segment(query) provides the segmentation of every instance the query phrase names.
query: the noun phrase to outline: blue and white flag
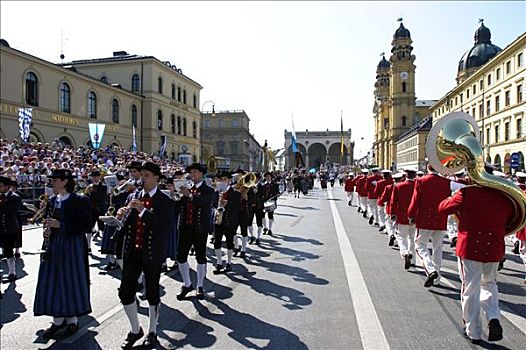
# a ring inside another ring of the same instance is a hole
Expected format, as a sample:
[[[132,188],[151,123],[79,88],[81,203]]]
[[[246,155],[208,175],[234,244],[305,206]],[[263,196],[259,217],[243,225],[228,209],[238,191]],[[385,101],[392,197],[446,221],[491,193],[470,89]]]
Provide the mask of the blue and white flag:
[[[22,142],[29,142],[30,128],[30,126],[32,118],[32,108],[18,108],[19,126],[19,130]]]
[[[102,143],[105,128],[105,124],[91,123],[89,123],[89,129],[91,142],[92,146],[94,149],[98,149]]]
[[[135,125],[133,125],[132,132],[132,152],[137,152],[136,134],[136,132]]]
[[[294,125],[293,118],[293,114],[292,116],[292,152],[294,153],[298,152],[298,148],[296,142],[296,135]]]

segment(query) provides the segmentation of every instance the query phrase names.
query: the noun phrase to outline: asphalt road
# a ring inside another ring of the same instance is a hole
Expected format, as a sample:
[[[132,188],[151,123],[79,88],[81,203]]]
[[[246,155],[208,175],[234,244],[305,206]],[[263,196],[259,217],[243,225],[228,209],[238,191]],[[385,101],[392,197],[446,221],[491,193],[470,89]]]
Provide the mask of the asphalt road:
[[[264,236],[260,246],[250,245],[245,259],[234,258],[234,270],[228,274],[212,275],[214,255],[210,245],[205,301],[194,298],[180,302],[175,297],[181,287],[181,279],[177,270],[162,275],[162,301],[158,331],[160,342],[159,349],[247,349],[478,349],[524,349],[526,342],[526,286],[523,282],[525,270],[518,256],[508,252],[505,268],[499,274],[500,306],[503,312],[504,340],[494,344],[485,342],[481,347],[470,344],[463,338],[459,292],[460,283],[454,254],[445,238],[443,279],[440,287],[424,288],[424,271],[419,267],[405,271],[397,250],[387,246],[388,237],[369,225],[353,207],[348,207],[342,188],[336,185],[332,190],[326,191],[316,188],[305,197],[284,196],[280,198],[272,237]],[[50,323],[50,317],[34,317],[32,309],[40,256],[34,254],[41,242],[41,228],[27,228],[24,232],[23,257],[17,261],[18,281],[2,285],[0,349],[117,349],[129,330],[129,325],[117,296],[120,271],[104,272],[105,259],[98,252],[100,241],[95,241],[90,259],[92,314],[81,318],[79,332],[70,338],[45,341],[39,335]],[[147,327],[147,301],[141,300],[140,321],[143,328]],[[195,270],[195,260],[190,257],[190,264]],[[0,266],[6,271],[5,259]]]

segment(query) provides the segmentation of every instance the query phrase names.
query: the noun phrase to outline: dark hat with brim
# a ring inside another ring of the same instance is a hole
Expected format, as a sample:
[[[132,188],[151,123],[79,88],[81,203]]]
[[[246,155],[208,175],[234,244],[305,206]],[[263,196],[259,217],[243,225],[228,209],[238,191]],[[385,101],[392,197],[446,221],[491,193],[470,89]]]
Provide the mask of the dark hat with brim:
[[[137,169],[141,171],[143,171],[144,170],[152,172],[152,173],[160,178],[162,177],[162,175],[160,167],[156,164],[152,162],[146,161],[142,163],[142,165],[138,168]]]
[[[203,174],[207,173],[206,172],[206,169],[202,164],[198,163],[192,163],[192,164],[186,167],[186,172],[188,172],[188,173],[192,170],[197,170]]]
[[[265,172],[264,174],[264,178],[265,177],[269,175],[272,176],[274,175],[270,172]]]
[[[139,161],[132,161],[131,163],[127,165],[127,168],[130,169],[135,169],[140,170],[141,166],[142,168],[142,163]]]
[[[230,178],[232,177],[232,173],[229,171],[224,170],[226,171],[221,171],[216,174],[216,177],[221,178],[225,177]]]
[[[55,169],[51,172],[53,173],[47,177],[50,178],[59,178],[64,180],[65,179],[74,179],[74,177],[70,169],[66,169],[60,168],[59,169]]]

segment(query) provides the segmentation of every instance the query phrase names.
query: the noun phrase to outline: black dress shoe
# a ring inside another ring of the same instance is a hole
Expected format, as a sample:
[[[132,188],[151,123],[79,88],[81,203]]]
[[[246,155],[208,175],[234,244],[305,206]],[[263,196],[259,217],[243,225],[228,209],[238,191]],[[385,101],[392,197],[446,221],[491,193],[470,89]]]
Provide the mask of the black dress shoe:
[[[64,321],[61,325],[57,325],[53,324],[48,328],[44,330],[41,337],[47,340],[51,339],[60,329],[62,329],[67,326],[66,322]]]
[[[7,281],[10,282],[14,282],[16,279],[16,275],[14,274],[9,274],[7,278]]]
[[[210,240],[210,244],[214,244],[215,240],[215,239],[213,236]]]
[[[368,223],[370,224],[368,225],[373,225],[374,220],[374,216],[371,216],[369,219]]]
[[[520,241],[516,241],[514,244],[514,246],[512,252],[515,254],[519,254],[520,246]]]
[[[255,241],[255,244],[259,245],[260,244],[260,240],[258,237]]]
[[[177,300],[181,301],[185,299],[188,293],[195,289],[194,288],[191,284],[189,287],[187,287],[183,285],[181,288],[181,289],[180,293],[176,296]]]
[[[375,221],[374,225],[375,227],[379,227],[380,226],[378,222],[377,224]]]
[[[359,206],[357,211],[359,212],[357,213],[361,213],[361,208]]]
[[[457,241],[457,237],[453,237],[451,243],[450,242],[450,247],[452,248],[456,247]]]
[[[203,287],[198,287],[197,290],[196,295],[197,299],[202,300],[205,298],[205,295]]]
[[[224,265],[220,264],[215,267],[217,268],[213,271],[213,275],[214,274],[216,275],[221,273],[221,270],[223,270],[223,266]]]
[[[161,267],[161,272],[164,273],[168,272],[168,268],[166,264],[165,266],[164,263]]]
[[[379,229],[380,232],[384,231],[386,228],[385,226],[381,226]]]
[[[232,271],[232,267],[231,264],[229,264],[227,263],[224,270],[225,272],[229,272]]]
[[[411,258],[409,254],[408,254],[404,256],[404,269],[408,270],[411,266]]]
[[[102,270],[110,271],[108,270],[113,270],[116,266],[116,264],[110,263],[108,264],[102,268],[104,269]]]
[[[352,205],[350,200],[349,202],[348,200],[348,206],[351,206]]]
[[[477,345],[481,345],[482,343],[481,339],[473,339],[469,337],[465,331],[464,330],[463,336],[472,344]]]
[[[503,269],[504,267],[504,263],[506,260],[506,259],[504,256],[499,263],[498,266],[497,271],[499,271]]]
[[[238,253],[239,255],[240,249],[238,248],[234,248],[233,251],[233,256],[237,257]]]
[[[438,277],[438,273],[435,271],[430,274],[429,275],[426,280],[424,284],[424,287],[428,288],[432,286],[433,285],[433,281],[437,279]]]
[[[249,242],[249,244],[254,244],[255,241],[255,237],[250,237]]]
[[[144,340],[142,344],[142,348],[145,349],[152,349],[158,342],[156,334],[157,333],[151,332],[149,333],[148,333]]]
[[[129,332],[126,338],[122,344],[121,345],[121,349],[131,349],[135,343],[136,342],[144,336],[144,333],[142,328],[141,327],[139,331],[140,332],[136,333]]]
[[[64,337],[68,337],[74,334],[78,331],[79,328],[77,323],[70,323],[72,324],[68,324],[64,332]]]
[[[488,333],[488,341],[498,341],[503,339],[503,330],[499,320],[497,319],[492,319],[489,321],[488,328],[489,328]]]
[[[392,246],[393,246],[395,242],[396,238],[394,235],[391,235],[389,240],[389,244],[387,245]]]
[[[272,234],[272,230],[269,229],[268,231],[268,235],[272,236],[273,232]]]
[[[241,251],[239,256],[241,257],[239,258],[245,258],[246,257],[246,253],[242,251]]]
[[[264,228],[263,231],[264,236],[266,233],[267,235],[268,228]]]

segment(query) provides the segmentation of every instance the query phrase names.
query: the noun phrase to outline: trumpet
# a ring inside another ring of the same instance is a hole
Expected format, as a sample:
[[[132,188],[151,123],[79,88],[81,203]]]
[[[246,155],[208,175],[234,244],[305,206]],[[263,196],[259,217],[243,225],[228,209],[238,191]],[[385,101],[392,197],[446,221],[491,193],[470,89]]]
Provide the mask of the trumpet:
[[[33,224],[34,224],[44,218],[44,217],[49,199],[47,195],[45,194],[44,194],[39,197],[39,199],[41,202],[41,207],[37,210],[32,218],[28,219],[28,223]]]
[[[112,194],[115,196],[121,195],[127,191],[127,186],[133,183],[131,179],[129,179],[121,185],[117,187],[114,188]]]

